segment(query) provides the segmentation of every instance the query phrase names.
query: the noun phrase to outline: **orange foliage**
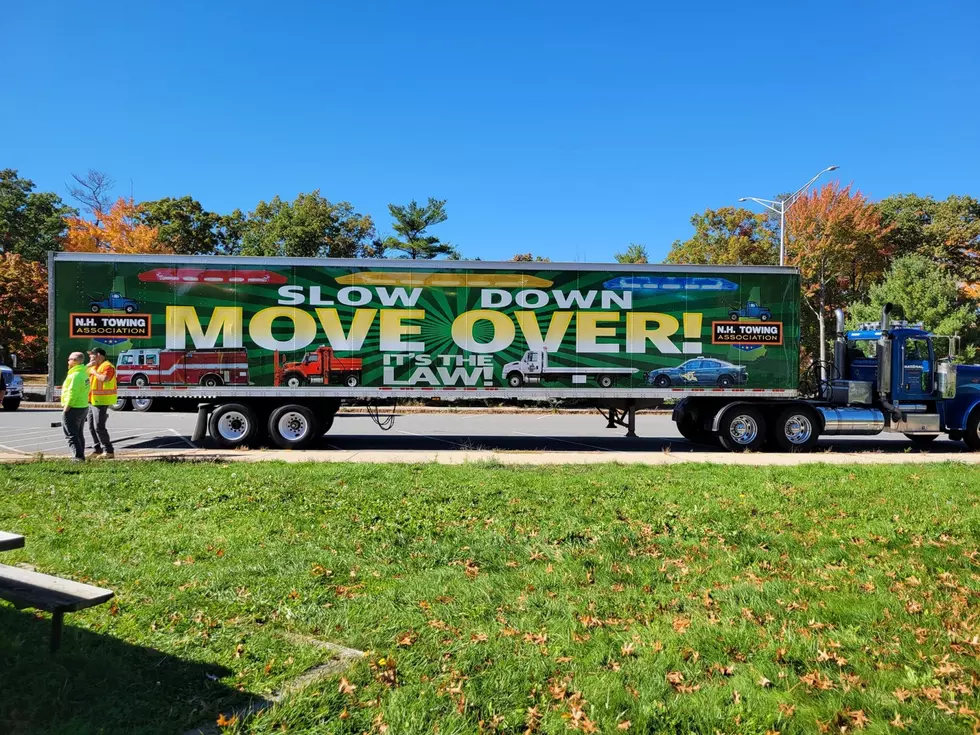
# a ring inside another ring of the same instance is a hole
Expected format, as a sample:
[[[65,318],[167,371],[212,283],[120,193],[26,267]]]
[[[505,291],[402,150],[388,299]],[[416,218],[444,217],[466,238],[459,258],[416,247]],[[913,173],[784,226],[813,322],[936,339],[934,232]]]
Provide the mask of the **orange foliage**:
[[[158,228],[141,224],[137,219],[142,207],[131,199],[119,198],[112,206],[108,212],[94,211],[95,221],[89,221],[80,217],[67,217],[68,231],[65,250],[75,252],[133,254],[131,253],[153,253],[157,254],[172,253],[173,249],[158,239]]]

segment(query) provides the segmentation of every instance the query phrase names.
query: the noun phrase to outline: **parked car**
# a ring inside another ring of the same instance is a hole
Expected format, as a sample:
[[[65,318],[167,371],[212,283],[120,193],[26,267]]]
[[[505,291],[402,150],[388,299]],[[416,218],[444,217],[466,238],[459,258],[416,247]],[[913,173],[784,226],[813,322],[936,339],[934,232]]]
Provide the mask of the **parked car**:
[[[744,307],[739,309],[732,309],[729,313],[730,320],[737,321],[741,318],[759,319],[764,322],[769,320],[772,315],[771,311],[768,307],[762,306],[754,301],[748,301]]]
[[[0,371],[3,375],[4,381],[6,384],[6,392],[2,402],[4,410],[13,411],[18,409],[23,398],[23,390],[24,386],[22,377],[13,374],[13,370],[9,367],[5,365],[0,365]]]
[[[687,361],[674,368],[664,368],[648,372],[646,377],[648,384],[661,388],[676,386],[709,385],[721,387],[727,387],[746,384],[748,377],[746,368],[719,359],[699,357]]]

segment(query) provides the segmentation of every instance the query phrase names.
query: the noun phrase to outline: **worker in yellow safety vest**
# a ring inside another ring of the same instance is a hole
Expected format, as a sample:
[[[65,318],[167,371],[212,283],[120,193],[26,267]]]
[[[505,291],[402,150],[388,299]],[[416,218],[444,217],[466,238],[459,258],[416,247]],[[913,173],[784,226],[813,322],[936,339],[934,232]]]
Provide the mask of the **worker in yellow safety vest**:
[[[89,351],[88,377],[90,381],[89,404],[89,428],[94,443],[93,456],[103,456],[110,459],[114,457],[114,450],[106,426],[108,408],[117,402],[116,370],[107,358],[105,350],[100,347]]]

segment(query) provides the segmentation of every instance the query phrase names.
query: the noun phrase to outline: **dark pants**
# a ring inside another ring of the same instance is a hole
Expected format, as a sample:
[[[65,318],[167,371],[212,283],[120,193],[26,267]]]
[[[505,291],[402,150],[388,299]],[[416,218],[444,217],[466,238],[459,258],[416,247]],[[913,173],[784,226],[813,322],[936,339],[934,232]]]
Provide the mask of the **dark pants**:
[[[95,452],[101,454],[103,450],[110,454],[114,452],[109,434],[106,428],[106,423],[108,411],[108,406],[89,406],[88,423],[93,442]]]
[[[74,458],[84,460],[84,450],[85,446],[84,433],[85,420],[88,413],[88,408],[69,408],[63,414],[62,426],[69,446],[73,453]]]

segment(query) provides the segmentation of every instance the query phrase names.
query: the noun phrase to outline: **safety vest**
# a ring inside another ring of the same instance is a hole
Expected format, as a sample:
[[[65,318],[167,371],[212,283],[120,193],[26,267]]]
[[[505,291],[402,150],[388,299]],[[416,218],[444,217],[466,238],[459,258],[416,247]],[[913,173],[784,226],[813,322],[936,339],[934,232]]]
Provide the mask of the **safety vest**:
[[[96,406],[109,406],[115,404],[117,400],[116,377],[116,370],[109,361],[105,360],[97,367],[91,367],[88,371],[90,381],[89,404]]]

